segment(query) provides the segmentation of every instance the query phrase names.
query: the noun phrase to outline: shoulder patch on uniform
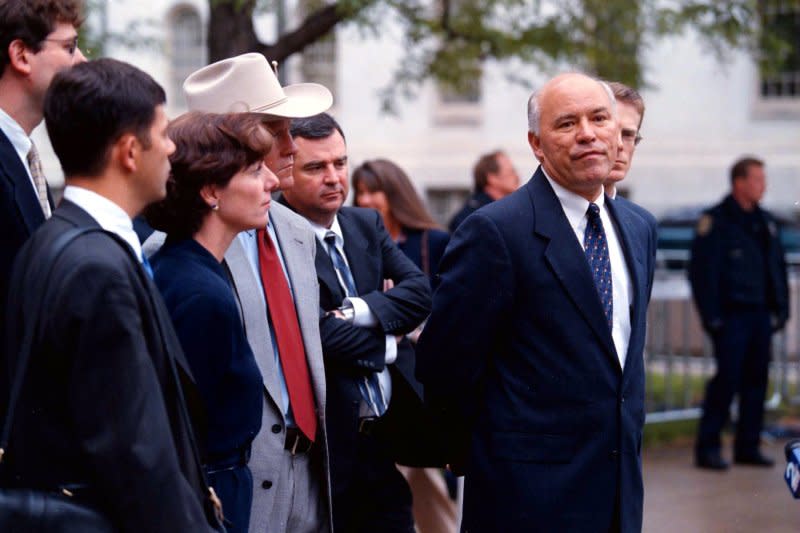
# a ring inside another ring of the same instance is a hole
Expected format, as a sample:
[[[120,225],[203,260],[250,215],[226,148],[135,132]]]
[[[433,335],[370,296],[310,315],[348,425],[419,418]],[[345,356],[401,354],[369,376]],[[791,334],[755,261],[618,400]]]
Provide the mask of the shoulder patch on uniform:
[[[713,218],[710,214],[705,214],[700,217],[696,226],[696,231],[697,235],[701,236],[705,236],[710,232],[713,226]]]
[[[768,230],[771,235],[773,238],[777,237],[778,233],[778,229],[776,224],[773,220],[769,220],[767,224]]]

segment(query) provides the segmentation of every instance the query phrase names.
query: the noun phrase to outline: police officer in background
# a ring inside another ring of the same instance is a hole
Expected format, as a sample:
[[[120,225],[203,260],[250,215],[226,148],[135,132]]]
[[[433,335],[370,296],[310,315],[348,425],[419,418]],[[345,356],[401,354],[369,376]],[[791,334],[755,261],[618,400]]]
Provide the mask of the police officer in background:
[[[759,435],[762,428],[772,333],[783,328],[788,318],[788,286],[784,255],[775,218],[757,205],[765,191],[764,161],[748,157],[735,162],[731,170],[731,192],[722,202],[705,212],[698,222],[691,252],[689,275],[695,302],[706,330],[713,342],[717,373],[708,384],[696,445],[696,465],[701,468],[724,471],[730,466],[720,455],[720,433],[727,420],[733,394],[739,394],[739,414],[734,446],[734,462],[741,464],[770,467],[774,462],[759,451]]]

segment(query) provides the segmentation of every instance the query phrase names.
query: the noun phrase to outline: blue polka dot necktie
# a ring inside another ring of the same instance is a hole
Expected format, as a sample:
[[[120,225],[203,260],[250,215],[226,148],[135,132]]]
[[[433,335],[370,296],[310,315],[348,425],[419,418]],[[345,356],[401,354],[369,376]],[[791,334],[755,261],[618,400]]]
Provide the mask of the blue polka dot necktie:
[[[587,213],[587,224],[584,235],[584,250],[603,309],[610,331],[613,327],[613,305],[611,267],[607,242],[600,214],[600,207],[594,203],[590,203]]]

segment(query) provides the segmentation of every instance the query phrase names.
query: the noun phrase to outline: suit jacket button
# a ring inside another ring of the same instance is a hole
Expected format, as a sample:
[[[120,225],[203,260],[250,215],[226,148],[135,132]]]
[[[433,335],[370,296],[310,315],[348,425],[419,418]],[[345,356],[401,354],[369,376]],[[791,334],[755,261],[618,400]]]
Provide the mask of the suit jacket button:
[[[611,459],[613,460],[617,460],[619,454],[618,450],[612,450],[610,454]]]
[[[281,433],[282,429],[281,425],[279,424],[275,424],[271,426],[271,431],[276,434]]]
[[[272,486],[272,482],[269,480],[264,480],[261,485],[263,489],[270,489]]]

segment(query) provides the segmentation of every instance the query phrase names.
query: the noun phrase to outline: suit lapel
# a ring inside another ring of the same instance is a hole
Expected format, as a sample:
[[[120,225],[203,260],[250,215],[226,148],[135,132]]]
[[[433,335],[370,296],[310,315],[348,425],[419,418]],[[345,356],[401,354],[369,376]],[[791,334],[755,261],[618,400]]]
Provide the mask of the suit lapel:
[[[623,370],[623,381],[630,375],[629,368],[634,366],[636,357],[631,357],[631,351],[638,343],[635,337],[644,331],[644,325],[639,323],[645,315],[638,312],[644,304],[646,281],[645,267],[642,261],[643,252],[639,243],[632,235],[632,228],[641,223],[631,215],[630,211],[622,205],[606,198],[606,204],[612,217],[616,224],[616,229],[620,239],[633,290],[633,306],[630,315],[631,331],[626,358],[626,364]]]
[[[129,245],[120,238],[109,237],[128,254],[133,268],[137,269],[137,273],[145,291],[149,292],[154,320],[158,327],[165,352],[165,356],[174,358],[185,374],[193,381],[191,367],[186,359],[177,337],[172,333],[171,324],[171,318],[161,298],[158,288],[149,276],[145,274],[138,259]],[[77,226],[94,227],[100,227],[96,220],[82,208],[68,200],[63,200],[57,210],[53,212],[53,217],[64,219]]]
[[[4,133],[0,130],[0,165],[7,180],[11,183],[15,202],[19,214],[31,234],[39,226],[45,221],[43,212],[27,171],[14,148]],[[48,188],[48,198],[52,204]]]
[[[527,187],[534,207],[535,218],[534,223],[534,232],[548,241],[544,256],[560,283],[583,318],[591,328],[619,369],[619,363],[601,303],[581,245],[577,241],[573,230],[555,194],[540,167]]]
[[[315,267],[320,284],[326,288],[331,297],[331,302],[321,302],[322,307],[336,307],[340,305],[345,296],[337,277],[330,257],[325,247],[317,238],[316,240],[316,248]]]
[[[348,212],[346,208],[342,208],[338,216],[344,239],[345,254],[359,294],[365,294],[377,289],[377,282],[373,273],[377,271],[369,249],[369,241]]]
[[[319,343],[319,297],[317,285],[317,273],[311,267],[309,252],[312,246],[319,243],[308,226],[301,226],[299,222],[289,217],[290,211],[282,206],[278,205],[271,208],[271,220],[274,226],[280,248],[291,284],[296,311],[303,339],[306,358],[310,371],[318,409],[324,419],[325,401],[325,385],[324,364],[321,359],[315,358],[311,352],[311,347]],[[306,239],[313,239],[314,243],[309,243]]]
[[[277,372],[271,336],[267,319],[267,310],[264,298],[261,294],[261,288],[240,239],[236,237],[224,256],[229,267],[240,298],[244,317],[247,336],[262,375],[264,384],[267,392],[278,406],[282,405],[281,393],[277,378]]]

